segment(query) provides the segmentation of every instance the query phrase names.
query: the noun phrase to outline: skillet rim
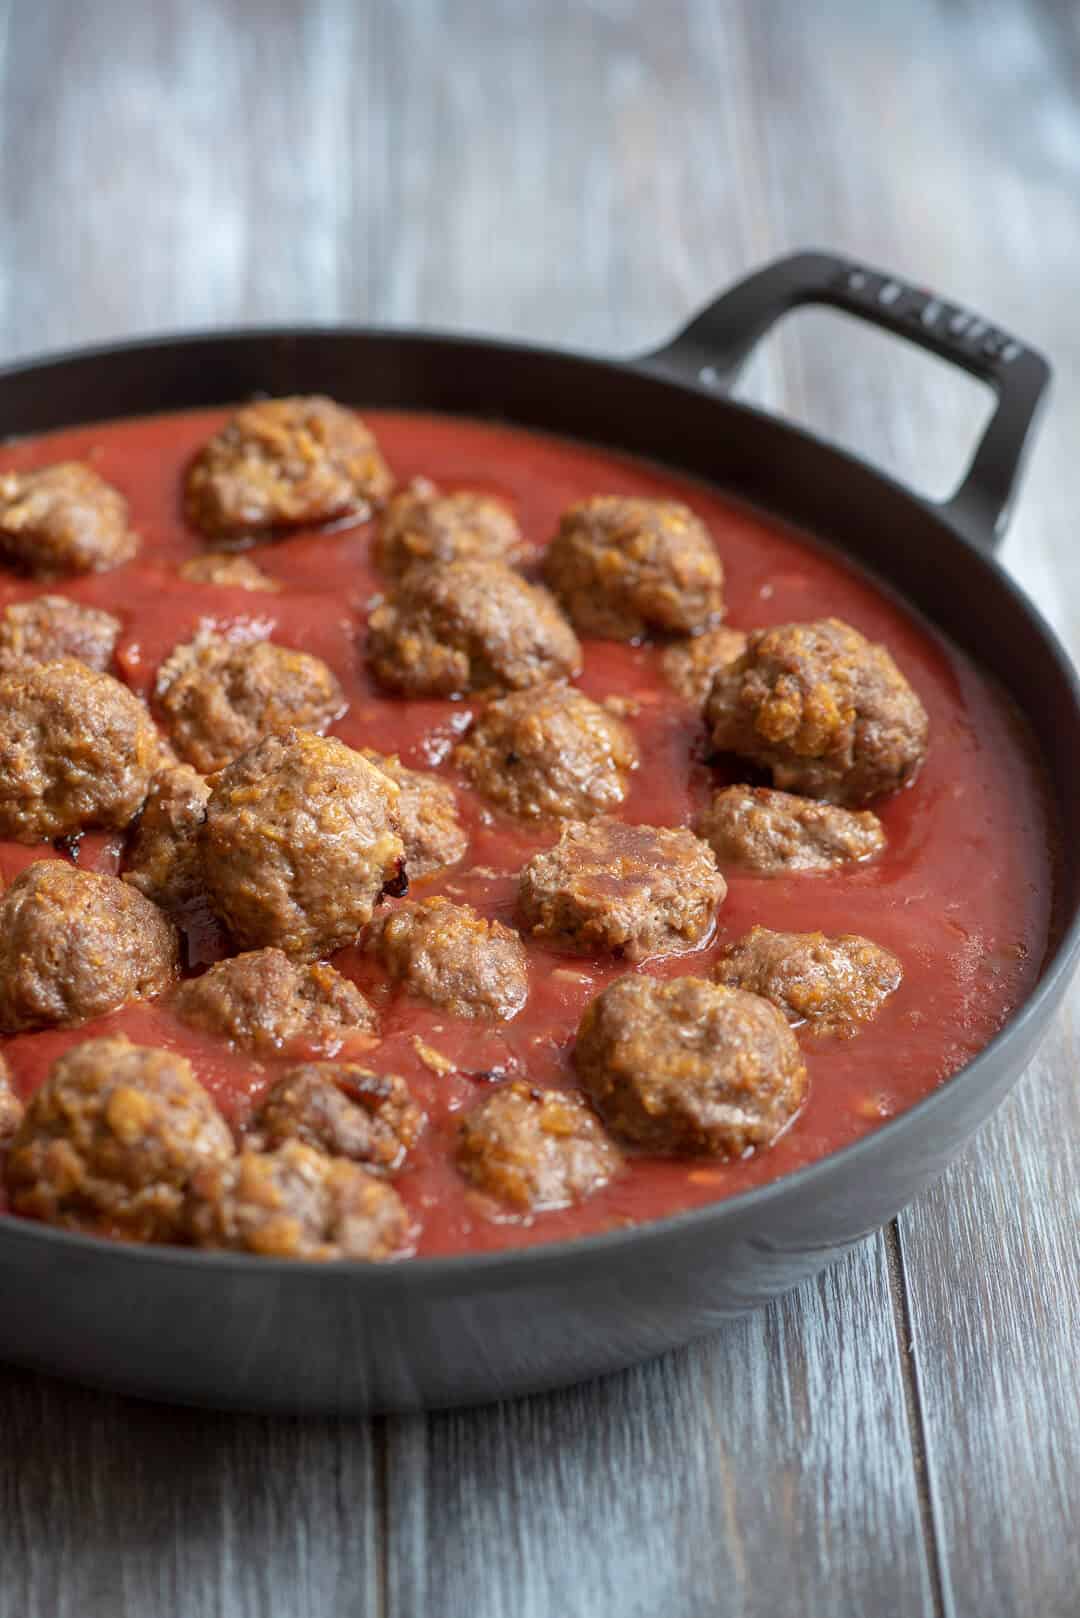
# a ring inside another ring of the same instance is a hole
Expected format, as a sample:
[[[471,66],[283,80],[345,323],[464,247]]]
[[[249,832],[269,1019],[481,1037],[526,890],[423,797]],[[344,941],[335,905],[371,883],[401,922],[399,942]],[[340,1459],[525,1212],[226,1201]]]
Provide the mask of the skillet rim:
[[[402,1258],[382,1263],[345,1258],[331,1263],[123,1241],[64,1230],[0,1211],[0,1243],[39,1243],[75,1253],[108,1255],[113,1261],[253,1274],[271,1280],[362,1276],[379,1285],[404,1286],[404,1276],[432,1287],[471,1268],[497,1279],[528,1264],[533,1271],[556,1267],[573,1255],[586,1259],[620,1255],[624,1249],[689,1233],[727,1216],[733,1223],[782,1198],[812,1192],[815,1183],[891,1145],[902,1147],[904,1135],[950,1104],[959,1086],[972,1087],[1012,1041],[1020,1042],[1033,1024],[1047,1020],[1080,959],[1080,896],[1056,942],[1049,947],[1033,991],[987,1045],[919,1101],[850,1144],[768,1182],[711,1202],[614,1230],[501,1249]],[[463,348],[497,357],[567,361],[615,374],[628,374],[751,418],[831,459],[842,472],[855,471],[876,481],[889,496],[937,522],[1010,600],[1056,665],[1080,726],[1080,674],[1052,625],[990,550],[991,536],[981,546],[949,519],[945,504],[926,499],[869,462],[788,419],[739,400],[696,379],[658,366],[655,351],[622,359],[513,338],[414,326],[266,325],[208,327],[190,332],[158,332],[34,355],[0,367],[0,385],[71,364],[103,363],[121,355],[231,343],[366,340]],[[172,408],[117,415],[81,417],[30,433],[7,435],[0,444],[101,421],[180,413]],[[500,420],[526,431],[575,436],[502,415],[489,417],[422,406],[396,406],[474,420]],[[927,617],[939,634],[948,634],[886,576],[901,604]],[[773,518],[778,515],[716,482],[717,491]],[[580,440],[623,454],[635,454],[617,443],[593,438]],[[842,542],[810,534],[845,555]],[[967,1130],[955,1149],[968,1142],[976,1131]],[[1010,1088],[1026,1070],[1026,1065],[1010,1079]]]

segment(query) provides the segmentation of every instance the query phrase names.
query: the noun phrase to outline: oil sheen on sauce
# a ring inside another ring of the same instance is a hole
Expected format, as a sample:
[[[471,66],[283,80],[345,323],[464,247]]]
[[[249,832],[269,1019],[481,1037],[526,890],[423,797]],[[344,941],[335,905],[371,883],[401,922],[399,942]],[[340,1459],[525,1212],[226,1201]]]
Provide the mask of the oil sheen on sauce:
[[[606,451],[497,425],[424,415],[365,412],[400,483],[421,473],[447,488],[478,488],[512,500],[527,539],[541,547],[565,505],[598,492],[683,498],[709,526],[727,571],[728,622],[741,629],[835,614],[888,646],[930,712],[930,757],[914,787],[875,805],[889,836],[884,857],[836,874],[761,878],[731,873],[714,940],[698,951],[638,968],[657,975],[708,974],[717,950],[756,923],[784,930],[864,933],[901,957],[905,981],[875,1020],[852,1040],[802,1038],[811,1078],[809,1102],[774,1148],[735,1163],[631,1158],[623,1176],[576,1208],[513,1218],[467,1189],[452,1164],[456,1116],[504,1077],[570,1086],[573,1036],[583,1006],[626,965],[560,956],[531,944],[528,1006],[509,1025],[462,1022],[392,991],[355,948],[334,958],[381,1009],[381,1040],[351,1035],[342,1051],[404,1075],[430,1116],[426,1134],[396,1184],[418,1220],[417,1252],[431,1254],[522,1245],[608,1229],[732,1195],[798,1168],[863,1136],[931,1091],[986,1044],[1032,990],[1046,950],[1052,895],[1052,842],[1038,765],[1018,719],[982,673],[869,579],[821,547],[727,501],[704,485]],[[366,674],[362,649],[366,615],[384,583],[370,562],[370,526],[300,533],[249,553],[283,588],[275,595],[183,582],[176,565],[205,547],[182,519],[180,492],[185,463],[229,413],[217,410],[96,425],[11,444],[0,452],[5,470],[85,457],[126,494],[143,545],[135,561],[117,572],[46,585],[2,575],[0,605],[51,589],[117,613],[125,623],[117,656],[122,676],[143,695],[170,649],[204,628],[276,641],[320,655],[341,679],[350,707],[331,733],[455,778],[450,751],[474,711],[468,702],[404,702],[381,695]],[[620,814],[631,823],[685,824],[715,786],[746,776],[705,763],[700,722],[666,686],[656,648],[587,641],[581,688],[595,698],[630,697],[643,762]],[[276,1071],[183,1028],[163,1003],[133,1005],[79,1028],[20,1035],[3,1042],[17,1090],[28,1096],[63,1048],[108,1031],[183,1051],[230,1120],[242,1123]],[[530,854],[556,840],[558,828],[528,829],[490,812],[458,782],[471,845],[462,865],[412,885],[412,894],[443,893],[511,924],[517,872]],[[123,855],[121,839],[90,833],[77,850],[81,865],[115,872]],[[54,850],[0,844],[2,879]],[[210,923],[187,941],[194,963],[215,959],[223,944]]]

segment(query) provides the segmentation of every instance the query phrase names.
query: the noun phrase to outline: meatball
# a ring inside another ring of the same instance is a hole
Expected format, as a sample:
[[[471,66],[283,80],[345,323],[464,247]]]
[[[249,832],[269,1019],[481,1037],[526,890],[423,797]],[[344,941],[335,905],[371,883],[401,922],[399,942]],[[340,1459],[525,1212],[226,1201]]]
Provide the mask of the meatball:
[[[119,681],[70,658],[53,663],[23,665],[0,675],[0,836],[28,844],[69,835],[89,827],[126,828],[144,801],[157,760],[158,735],[144,705]]]
[[[514,563],[524,551],[521,532],[511,511],[503,501],[487,495],[465,490],[443,494],[426,479],[418,479],[391,499],[381,520],[375,554],[380,569],[393,578],[403,575],[414,562],[437,563],[471,560]]]
[[[255,1115],[253,1144],[269,1151],[292,1139],[334,1156],[347,1158],[388,1173],[398,1170],[421,1133],[426,1117],[412,1098],[404,1079],[394,1074],[377,1074],[359,1064],[346,1062],[308,1062],[292,1068],[275,1083]]]
[[[575,634],[546,589],[528,583],[503,564],[494,561],[466,560],[412,568],[393,593],[372,612],[369,621],[368,656],[374,673],[386,688],[410,697],[455,697],[471,692],[508,688],[518,690],[579,673],[582,666],[581,648]]]
[[[554,685],[507,696],[491,703],[456,750],[455,759],[474,787],[490,802],[518,817],[531,820],[551,818],[584,819],[612,810],[627,797],[629,774],[638,767],[639,753],[632,732],[620,719],[573,687]]]
[[[403,1253],[410,1246],[411,1230],[407,1211],[396,1191],[383,1179],[345,1158],[331,1157],[295,1140],[272,1152],[244,1150],[230,1162],[206,1166],[192,1177],[187,1206],[187,1231],[199,1247],[240,1251],[267,1257],[326,1261],[344,1259],[383,1260]]]
[[[714,747],[740,755],[770,770],[776,787],[857,808],[914,780],[927,751],[928,718],[923,706],[884,646],[870,643],[859,632],[836,618],[752,631],[744,654],[717,675],[704,711]]]
[[[370,430],[355,413],[322,396],[294,396],[260,401],[243,408],[202,448],[189,469],[184,490],[187,518],[206,535],[222,539],[235,539],[276,529],[319,524],[346,517],[361,521],[389,494],[393,479]]]
[[[745,652],[747,637],[743,632],[723,625],[694,637],[683,638],[669,646],[661,658],[662,670],[668,682],[687,704],[699,710],[703,709],[717,673]]]
[[[11,565],[34,576],[108,571],[129,561],[138,550],[138,538],[129,528],[126,499],[90,466],[79,462],[65,462],[30,471],[0,473],[0,555]]]
[[[809,1023],[815,1033],[851,1036],[858,1031],[856,1024],[871,1020],[902,981],[902,965],[892,953],[860,935],[827,936],[820,932],[802,934],[777,932],[755,925],[744,938],[726,947],[714,971],[718,982],[762,996],[776,1005],[792,1024]]]
[[[534,936],[577,954],[588,955],[609,950],[631,961],[691,949],[707,941],[727,887],[709,847],[685,828],[656,828],[604,819],[566,825],[557,846],[534,856],[521,872],[518,903],[521,917]]]
[[[200,841],[205,884],[216,913],[242,947],[277,946],[302,959],[328,954],[353,941],[367,923],[384,891],[398,887],[404,867],[404,846],[398,825],[398,784],[343,743],[299,731],[266,738],[216,776]]]
[[[120,620],[107,612],[55,595],[45,595],[8,605],[0,616],[0,672],[5,672],[22,664],[51,662],[70,657],[101,673],[111,664],[121,625]]]
[[[465,1115],[459,1124],[456,1160],[461,1173],[477,1187],[519,1212],[535,1212],[568,1206],[597,1192],[619,1171],[622,1156],[580,1095],[554,1090],[542,1090],[520,1081],[499,1087]]]
[[[523,1008],[529,994],[525,949],[517,933],[497,922],[484,919],[471,906],[435,896],[419,901],[408,901],[374,921],[365,941],[366,951],[412,994],[462,1017],[491,1017],[509,1021]]]
[[[132,1044],[125,1036],[89,1040],[65,1052],[32,1098],[10,1148],[5,1177],[13,1211],[64,1228],[133,1241],[168,1242],[182,1240],[185,1189],[192,1175],[202,1167],[226,1164],[235,1152],[230,1132],[207,1093],[194,1077],[190,1063],[175,1052]]]
[[[887,842],[880,820],[870,811],[852,811],[830,804],[767,788],[736,785],[717,791],[696,824],[697,833],[709,843],[721,865],[738,867],[761,874],[827,870],[852,862],[863,861],[881,852]]]
[[[375,1032],[376,1015],[360,991],[326,962],[298,966],[279,949],[269,948],[240,954],[215,964],[199,977],[185,981],[173,1005],[177,1015],[191,1027],[222,1038],[240,1048],[264,1057],[294,1045],[329,1051],[339,1048],[348,1031]]]
[[[724,615],[723,568],[705,526],[687,507],[674,501],[598,495],[565,510],[544,558],[544,578],[562,603],[578,631],[585,636],[624,641],[641,639],[650,632],[695,633],[714,625]]]
[[[44,860],[27,866],[0,897],[0,1031],[8,1033],[56,1024],[73,1024],[100,1016],[138,998],[153,998],[171,985],[178,973],[178,936],[166,916],[144,896],[114,877],[77,869],[63,860]]]
[[[170,739],[183,760],[205,774],[216,772],[266,736],[294,728],[321,732],[343,712],[345,704],[341,687],[329,667],[317,657],[265,641],[237,645],[224,637],[211,635],[177,647],[159,669],[155,694]]]
[[[399,786],[398,810],[405,851],[406,870],[409,880],[415,880],[459,861],[468,849],[468,836],[459,820],[457,800],[453,787],[447,782],[428,772],[410,770],[402,765],[396,755],[383,755],[365,747],[360,755],[388,775]]]
[[[785,1020],[767,999],[690,976],[666,981],[637,975],[621,978],[602,991],[586,1009],[579,1028],[575,1057],[576,1074],[612,1133],[660,1155],[701,1154],[733,1159],[771,1144],[794,1117],[806,1097],[807,1074],[798,1045]]]
[[[276,592],[280,590],[278,582],[267,575],[256,563],[244,556],[220,552],[207,552],[190,559],[179,567],[180,576],[187,581],[225,588],[241,589],[254,592]]]
[[[6,1062],[0,1056],[0,1145],[14,1134],[22,1119],[24,1110],[23,1106],[11,1085],[10,1077]]]
[[[123,879],[167,911],[179,910],[202,892],[199,834],[206,817],[210,788],[202,776],[185,764],[161,770],[153,779],[128,859]]]

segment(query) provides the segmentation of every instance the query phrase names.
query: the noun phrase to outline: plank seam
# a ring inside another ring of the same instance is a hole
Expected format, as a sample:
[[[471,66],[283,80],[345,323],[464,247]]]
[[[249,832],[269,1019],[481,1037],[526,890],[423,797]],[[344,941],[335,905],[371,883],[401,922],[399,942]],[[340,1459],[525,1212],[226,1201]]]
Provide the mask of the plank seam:
[[[373,1471],[373,1490],[375,1514],[375,1585],[377,1618],[384,1618],[389,1609],[389,1551],[390,1487],[389,1474],[390,1466],[388,1418],[383,1415],[372,1419],[371,1432]]]
[[[941,1535],[930,1482],[928,1433],[923,1408],[909,1292],[907,1287],[899,1222],[893,1219],[884,1231],[890,1297],[899,1353],[901,1380],[904,1395],[916,1488],[935,1618],[955,1618],[953,1604],[948,1589],[941,1543]]]

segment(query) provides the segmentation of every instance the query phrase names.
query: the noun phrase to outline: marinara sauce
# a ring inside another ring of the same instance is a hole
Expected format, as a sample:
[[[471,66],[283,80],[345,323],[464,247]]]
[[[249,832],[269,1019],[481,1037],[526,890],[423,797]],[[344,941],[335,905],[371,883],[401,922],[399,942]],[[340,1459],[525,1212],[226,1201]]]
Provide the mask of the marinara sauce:
[[[874,804],[889,839],[883,856],[833,873],[762,877],[727,872],[728,894],[708,947],[636,968],[659,976],[708,975],[717,950],[757,923],[781,930],[863,933],[900,957],[905,979],[873,1021],[851,1039],[800,1037],[811,1077],[807,1106],[772,1148],[733,1163],[634,1157],[614,1183],[576,1207],[525,1218],[497,1211],[464,1184],[452,1163],[457,1114],[502,1080],[523,1076],[542,1085],[571,1086],[573,1037],[584,1005],[626,964],[556,955],[528,941],[531,990],[526,1008],[510,1023],[464,1022],[397,993],[355,948],[342,951],[333,963],[362,986],[381,1013],[381,1039],[349,1035],[342,1051],[404,1075],[430,1118],[427,1131],[395,1184],[418,1219],[418,1252],[431,1254],[522,1245],[596,1232],[723,1198],[790,1172],[863,1136],[937,1087],[985,1045],[1031,992],[1047,949],[1053,886],[1053,830],[1035,749],[1009,702],[969,660],[857,569],[821,547],[686,477],[607,451],[499,425],[420,414],[365,412],[400,484],[420,473],[449,489],[470,487],[510,499],[528,541],[544,545],[565,506],[596,493],[678,498],[709,527],[727,571],[728,623],[743,629],[834,615],[888,646],[931,717],[929,758],[912,788]],[[456,780],[471,847],[460,865],[413,884],[414,896],[440,892],[512,925],[517,874],[531,854],[557,840],[559,827],[526,828],[488,809],[455,774],[451,751],[475,712],[470,702],[404,701],[382,694],[366,673],[363,651],[365,619],[384,582],[371,564],[371,525],[299,532],[249,552],[282,592],[261,594],[182,581],[177,565],[207,546],[182,518],[181,491],[186,463],[230,413],[215,409],[84,427],[4,446],[0,467],[18,469],[84,458],[126,495],[142,546],[135,561],[113,572],[45,585],[2,575],[0,606],[51,588],[122,617],[117,671],[139,694],[149,695],[159,662],[202,628],[268,638],[321,656],[339,676],[350,706],[330,733]],[[660,674],[660,648],[586,640],[581,688],[593,698],[628,697],[643,761],[619,816],[633,822],[672,826],[690,823],[716,785],[747,778],[746,770],[707,763],[700,722]],[[165,1003],[141,1003],[79,1027],[20,1035],[3,1042],[17,1091],[28,1096],[63,1048],[109,1031],[182,1051],[229,1119],[241,1125],[277,1071],[179,1024]],[[90,869],[120,869],[123,839],[88,833],[75,856]],[[186,940],[194,970],[225,951],[210,921]],[[0,843],[0,873],[6,881],[30,861],[56,851]]]

